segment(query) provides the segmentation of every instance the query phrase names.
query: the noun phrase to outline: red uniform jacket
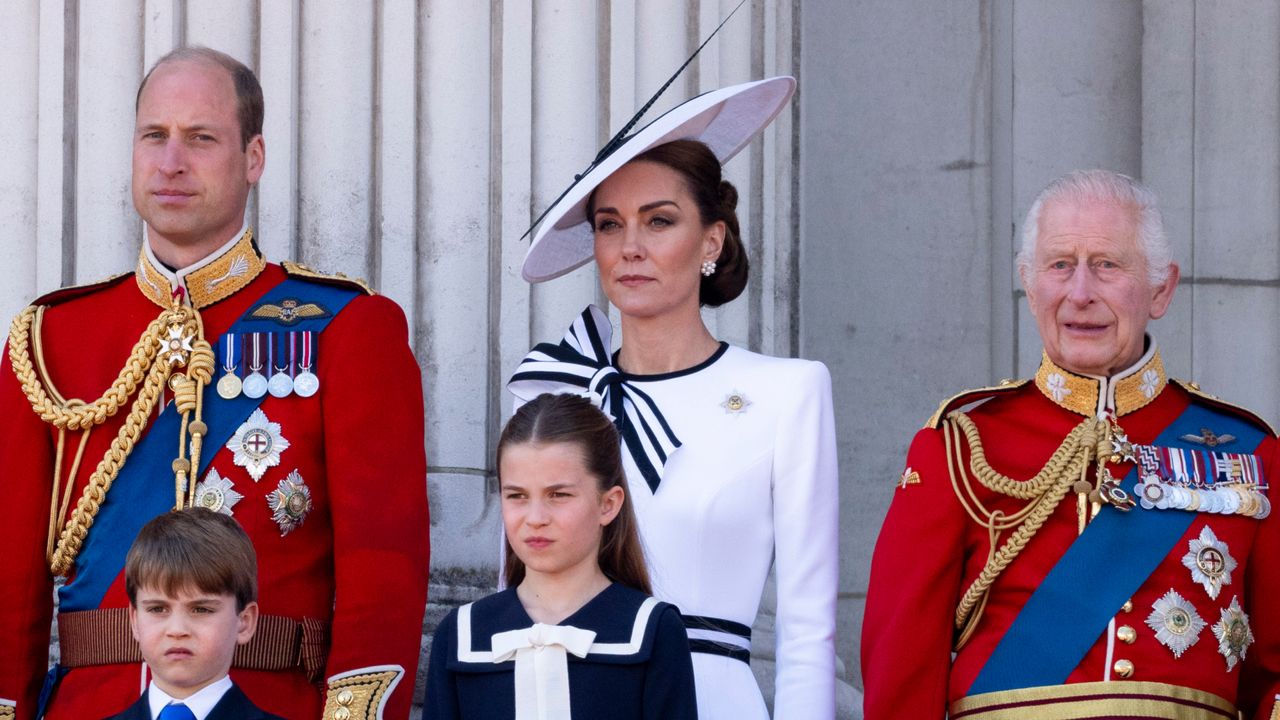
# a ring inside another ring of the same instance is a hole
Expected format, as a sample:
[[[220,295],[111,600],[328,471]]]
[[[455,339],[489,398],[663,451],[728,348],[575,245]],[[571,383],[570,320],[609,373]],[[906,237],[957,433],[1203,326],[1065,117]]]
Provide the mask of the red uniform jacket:
[[[867,720],[942,718],[968,690],[1030,596],[1077,537],[1076,495],[1070,491],[1039,531],[992,585],[986,610],[969,641],[952,657],[956,637],[955,612],[962,594],[982,570],[989,553],[988,531],[965,513],[952,486],[942,432],[933,423],[916,435],[874,552],[862,637],[865,713]],[[1101,635],[1067,679],[1067,684],[1105,681],[1162,683],[1211,693],[1245,710],[1248,717],[1269,718],[1280,683],[1280,542],[1280,517],[1264,519],[1201,512],[1168,554]],[[1054,367],[1046,358],[1036,381],[985,393],[991,397],[967,413],[979,429],[988,462],[998,472],[1021,481],[1035,476],[1073,428],[1093,413],[1100,383]],[[1213,402],[1177,385],[1167,383],[1154,347],[1137,367],[1112,379],[1130,378],[1116,389],[1118,422],[1133,444],[1148,444],[1192,403]],[[1189,601],[1206,624],[1194,644],[1177,657],[1147,623],[1155,602],[1172,589]],[[1207,525],[1239,564],[1214,600],[1183,563],[1191,542]],[[1230,669],[1211,629],[1235,596],[1249,617],[1254,639],[1243,664]],[[1256,451],[1274,488],[1280,466],[1275,435],[1268,429]],[[1027,504],[971,483],[986,508],[1011,514]],[[1133,670],[1126,680],[1115,667],[1123,659]],[[1117,479],[1129,471],[1131,463],[1111,466]],[[1050,375],[1070,379],[1055,391]],[[1062,617],[1060,628],[1070,627],[1073,617]],[[967,470],[969,456],[966,448],[960,461]],[[1218,451],[1250,452],[1224,445]],[[1129,549],[1117,546],[1113,553],[1122,557]],[[1227,409],[1258,423],[1253,415]],[[1097,567],[1099,577],[1111,568]]]
[[[397,684],[385,698],[385,718],[408,717],[427,591],[428,533],[421,375],[407,342],[407,326],[401,309],[385,297],[360,293],[337,314],[315,342],[315,371],[321,384],[315,396],[266,397],[259,407],[290,444],[257,482],[223,445],[204,448],[213,468],[243,497],[230,510],[253,540],[259,560],[259,601],[262,614],[331,622],[331,643],[323,676],[314,684],[298,669],[273,671],[232,669],[232,677],[259,708],[288,718],[320,718],[328,679],[370,667]],[[45,555],[58,431],[38,418],[17,382],[7,351],[0,367],[0,463],[6,510],[0,540],[9,569],[5,592],[0,593],[0,697],[15,701],[18,720],[32,719],[47,666],[53,580]],[[143,289],[163,278],[145,251],[137,273],[80,290],[62,291],[47,300],[41,335],[48,376],[64,397],[94,401],[115,380],[137,339],[162,309]],[[59,683],[47,715],[50,719],[99,717],[124,710],[137,699],[148,677],[137,662],[74,668]],[[188,274],[186,290],[200,309],[206,338],[213,344],[262,294],[286,278],[281,266],[262,263],[247,234],[218,252],[251,252],[248,273],[235,266],[243,286],[224,298],[199,293]],[[301,525],[284,535],[266,499],[294,469],[308,486],[313,506]],[[74,485],[72,507],[128,412],[125,408],[93,429]],[[155,492],[174,496],[174,476],[167,465],[137,477],[155,482]],[[122,608],[128,605],[122,571],[101,601],[102,608]],[[63,472],[69,467],[81,434],[68,432]],[[354,705],[349,717],[363,717]]]

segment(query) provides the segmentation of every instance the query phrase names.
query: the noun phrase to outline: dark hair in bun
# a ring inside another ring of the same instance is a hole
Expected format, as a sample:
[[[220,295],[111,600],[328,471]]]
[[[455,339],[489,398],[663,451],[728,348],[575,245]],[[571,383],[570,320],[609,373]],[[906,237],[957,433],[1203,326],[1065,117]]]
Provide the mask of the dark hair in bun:
[[[736,211],[738,192],[730,182],[722,179],[722,170],[720,162],[707,146],[699,141],[686,139],[673,141],[652,148],[636,156],[631,162],[643,161],[657,163],[678,172],[684,179],[687,187],[697,206],[704,227],[719,221],[725,222],[726,231],[715,274],[701,279],[699,301],[702,306],[716,307],[733,300],[741,294],[747,282],[749,266],[748,258],[741,240],[739,223]]]

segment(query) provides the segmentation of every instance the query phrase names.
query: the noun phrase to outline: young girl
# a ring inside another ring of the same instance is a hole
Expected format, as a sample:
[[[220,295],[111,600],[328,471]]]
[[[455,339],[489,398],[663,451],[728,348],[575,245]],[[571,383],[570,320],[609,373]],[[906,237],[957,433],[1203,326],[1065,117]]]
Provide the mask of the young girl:
[[[541,395],[518,409],[502,433],[497,451],[502,510],[507,546],[504,574],[508,589],[456,609],[441,622],[433,639],[423,712],[428,720],[515,718],[519,720],[697,718],[693,674],[686,631],[676,607],[649,597],[650,587],[622,469],[618,434],[612,422],[587,399],[571,394]]]

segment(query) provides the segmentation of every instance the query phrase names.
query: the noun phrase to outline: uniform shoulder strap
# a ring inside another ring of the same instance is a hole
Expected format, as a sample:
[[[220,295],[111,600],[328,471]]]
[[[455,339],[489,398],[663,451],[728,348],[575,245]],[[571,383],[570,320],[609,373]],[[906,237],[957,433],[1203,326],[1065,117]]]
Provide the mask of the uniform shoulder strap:
[[[998,385],[967,390],[951,397],[941,403],[925,425],[924,429],[938,429],[943,418],[952,410],[1016,391],[1029,383],[1028,379],[1016,380],[1009,379],[1001,381]]]
[[[1248,409],[1224,400],[1202,390],[1197,382],[1170,378],[1170,381],[1188,393],[1209,405],[1230,415],[1238,417],[1263,430],[1273,437],[1277,435],[1275,428],[1266,420],[1259,415]]]
[[[133,277],[133,271],[113,275],[103,279],[84,284],[65,287],[47,293],[36,298],[31,304],[39,306],[51,306],[63,303],[70,300],[87,295],[102,289],[116,285],[125,279]]]
[[[357,289],[367,295],[377,295],[376,291],[363,279],[350,277],[340,272],[330,274],[321,272],[301,264],[289,261],[283,261],[280,266],[290,278],[315,281],[320,283],[347,287]]]

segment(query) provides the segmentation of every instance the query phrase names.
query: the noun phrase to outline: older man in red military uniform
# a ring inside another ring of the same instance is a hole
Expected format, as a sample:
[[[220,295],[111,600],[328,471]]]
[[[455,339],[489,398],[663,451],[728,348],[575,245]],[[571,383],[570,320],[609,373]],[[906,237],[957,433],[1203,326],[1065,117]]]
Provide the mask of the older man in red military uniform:
[[[915,439],[876,547],[862,637],[867,720],[944,718],[1204,718],[1275,718],[1280,669],[1280,523],[1271,513],[1268,483],[1280,468],[1275,434],[1259,417],[1202,393],[1195,384],[1168,380],[1155,341],[1144,333],[1148,322],[1165,314],[1178,280],[1151,191],[1124,176],[1100,170],[1065,175],[1040,193],[1027,218],[1019,272],[1045,348],[1036,378],[966,393],[946,402]]]
[[[261,622],[255,640],[237,651],[231,676],[259,707],[289,718],[407,718],[410,706],[427,585],[428,548],[421,384],[401,309],[357,283],[263,260],[244,221],[247,196],[264,168],[261,89],[251,71],[228,56],[206,49],[184,49],[163,58],[150,72],[139,91],[133,159],[133,198],[148,231],[135,272],[40,298],[14,321],[0,375],[0,450],[6,511],[0,530],[7,582],[0,602],[0,718],[86,718],[115,714],[135,701],[151,679],[127,625],[122,559],[145,520],[176,507],[197,504],[234,516],[252,537],[259,557]],[[47,674],[52,580],[62,576],[59,610],[60,662]]]

